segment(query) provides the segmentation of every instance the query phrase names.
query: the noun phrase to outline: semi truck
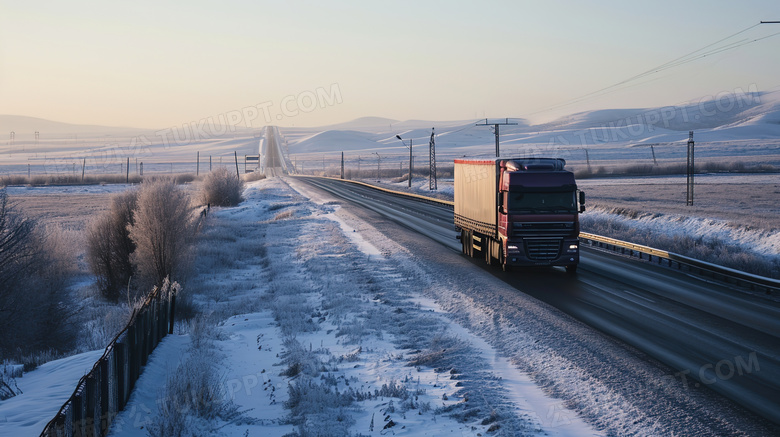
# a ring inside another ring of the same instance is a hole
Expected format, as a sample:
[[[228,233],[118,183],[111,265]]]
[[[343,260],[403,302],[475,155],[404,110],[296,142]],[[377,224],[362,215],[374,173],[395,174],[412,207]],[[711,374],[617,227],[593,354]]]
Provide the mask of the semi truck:
[[[463,254],[473,257],[483,257],[488,264],[499,264],[506,271],[523,266],[563,266],[570,275],[576,273],[579,260],[579,225],[578,214],[585,211],[585,195],[577,187],[573,173],[564,169],[566,160],[558,158],[520,158],[516,159],[490,159],[486,160],[456,159],[454,163],[454,220],[462,245]]]

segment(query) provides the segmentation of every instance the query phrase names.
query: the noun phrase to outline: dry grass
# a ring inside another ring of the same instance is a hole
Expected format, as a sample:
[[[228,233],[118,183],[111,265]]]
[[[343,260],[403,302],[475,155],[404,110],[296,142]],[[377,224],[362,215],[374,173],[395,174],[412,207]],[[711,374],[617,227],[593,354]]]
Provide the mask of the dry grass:
[[[578,182],[579,187],[586,192],[586,203],[588,207],[598,206],[608,210],[616,208],[625,208],[640,212],[671,214],[683,216],[712,218],[768,230],[780,229],[780,207],[777,202],[780,197],[780,182],[773,184],[750,183],[736,184],[696,183],[694,191],[694,206],[686,206],[686,188],[684,178],[680,184],[655,183],[649,178],[645,184],[610,184],[600,180],[598,184],[592,184],[587,180]]]
[[[82,179],[81,175],[70,174],[58,175],[33,175],[29,177],[22,175],[18,175],[0,176],[0,187],[5,186],[45,186],[68,185],[87,185],[110,184],[126,184],[124,183],[137,184],[143,182],[145,176],[141,176],[137,174],[108,174],[86,175]],[[193,173],[181,173],[171,175],[171,176],[177,184],[183,184],[192,182],[202,179]],[[153,174],[145,177],[160,177],[158,175]]]
[[[694,188],[694,205],[686,206],[686,186],[684,178],[680,178],[680,183],[669,183],[669,180],[648,179],[642,184],[622,184],[617,181],[611,185],[608,180],[578,181],[579,187],[587,192],[587,205],[590,210],[597,208],[630,218],[659,214],[682,217],[709,218],[724,221],[738,229],[742,228],[777,232],[780,228],[780,208],[777,203],[780,193],[780,183],[732,183],[717,183],[713,180],[697,182]],[[611,220],[590,220],[586,212],[582,217],[583,231],[670,251],[705,261],[768,277],[778,277],[778,262],[746,251],[726,241],[715,240],[711,241],[691,236],[667,236],[645,231],[638,227],[620,225]]]
[[[648,176],[671,175],[686,175],[688,165],[684,162],[662,164],[643,163],[628,165],[617,164],[593,166],[589,168],[581,166],[574,171],[576,179],[586,179],[596,177],[623,176]],[[758,163],[747,163],[740,161],[722,161],[712,160],[695,165],[696,173],[777,173],[780,169],[773,165]]]

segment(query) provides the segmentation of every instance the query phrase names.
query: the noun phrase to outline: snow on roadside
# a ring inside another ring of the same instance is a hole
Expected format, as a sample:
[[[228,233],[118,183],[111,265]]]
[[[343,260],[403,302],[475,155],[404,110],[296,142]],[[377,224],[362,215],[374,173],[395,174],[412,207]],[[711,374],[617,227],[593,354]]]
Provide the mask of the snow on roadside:
[[[670,214],[646,213],[640,213],[635,217],[630,217],[612,212],[600,207],[594,207],[582,217],[583,224],[593,221],[615,222],[631,228],[635,228],[658,235],[665,235],[672,238],[677,237],[683,237],[708,241],[721,241],[738,247],[747,252],[751,252],[761,256],[773,258],[780,257],[780,230],[773,230],[757,229],[747,226],[739,226],[727,221],[700,217],[689,217]]]
[[[38,436],[46,425],[56,414],[65,401],[69,398],[74,391],[80,378],[89,372],[102,354],[104,350],[95,350],[46,363],[16,379],[16,383],[22,394],[0,402],[0,435],[20,437],[25,436]]]
[[[118,414],[111,426],[110,435],[117,435],[143,437],[147,436],[147,429],[161,402],[165,402],[161,391],[170,372],[175,371],[178,365],[187,354],[187,347],[190,343],[190,335],[183,335],[173,334],[165,337],[158,345],[149,357],[146,365],[131,394],[125,409]]]

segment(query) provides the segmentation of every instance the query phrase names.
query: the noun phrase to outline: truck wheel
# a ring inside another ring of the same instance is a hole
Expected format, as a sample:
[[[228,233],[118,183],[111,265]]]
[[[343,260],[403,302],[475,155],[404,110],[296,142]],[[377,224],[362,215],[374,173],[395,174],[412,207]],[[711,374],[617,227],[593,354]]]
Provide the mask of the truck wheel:
[[[572,275],[576,274],[578,265],[568,265],[570,266],[566,266],[566,270],[567,274]]]
[[[491,254],[491,249],[492,241],[489,239],[485,239],[482,248],[482,250],[484,254],[487,265],[493,265],[494,263],[494,259]]]

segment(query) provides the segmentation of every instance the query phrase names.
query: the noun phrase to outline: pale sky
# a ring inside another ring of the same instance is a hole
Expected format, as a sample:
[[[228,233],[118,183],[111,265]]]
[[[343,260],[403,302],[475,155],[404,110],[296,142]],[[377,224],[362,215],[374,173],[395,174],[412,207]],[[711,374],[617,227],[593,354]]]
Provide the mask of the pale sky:
[[[319,126],[371,115],[396,119],[457,120],[522,116],[539,122],[563,114],[592,109],[664,106],[741,89],[775,90],[780,86],[780,35],[709,56],[628,83],[607,94],[550,111],[545,109],[615,84],[715,42],[765,20],[780,20],[780,4],[777,0],[643,1],[310,1],[81,1],[0,0],[0,114],[25,115],[72,123],[157,128],[176,126],[210,117],[217,120],[244,114],[254,125]],[[780,24],[762,24],[724,42],[742,43],[780,32]]]

